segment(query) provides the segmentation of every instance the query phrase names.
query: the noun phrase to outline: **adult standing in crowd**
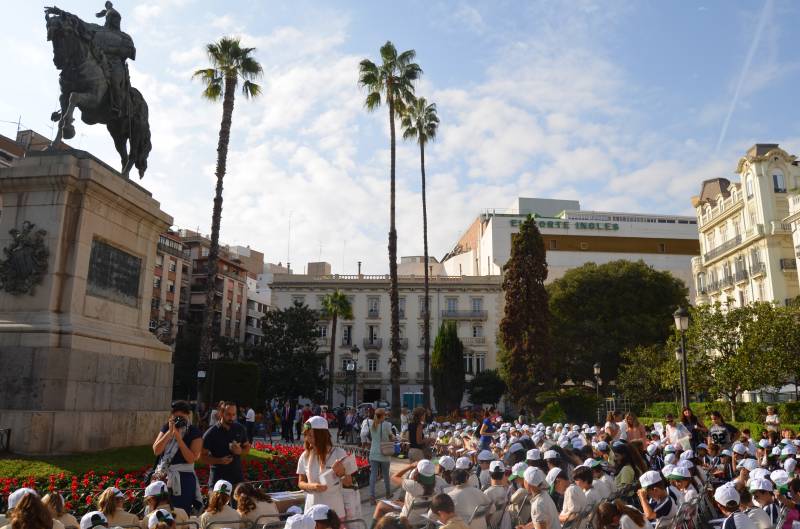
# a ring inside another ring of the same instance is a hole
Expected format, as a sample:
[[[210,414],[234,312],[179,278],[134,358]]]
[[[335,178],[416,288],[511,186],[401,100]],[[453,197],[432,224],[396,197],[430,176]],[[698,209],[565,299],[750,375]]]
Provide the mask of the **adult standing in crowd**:
[[[282,439],[290,443],[294,441],[293,425],[295,414],[295,410],[292,406],[290,401],[286,400],[281,411],[281,427]]]
[[[482,424],[480,430],[480,450],[490,450],[493,439],[493,435],[496,431],[496,427],[492,421],[490,411],[484,411]]]
[[[342,448],[334,447],[331,439],[327,420],[320,416],[312,416],[304,426],[304,451],[299,458],[297,467],[298,481],[298,487],[306,493],[305,511],[318,504],[327,505],[334,510],[341,519],[345,519],[345,511],[342,486],[352,486],[352,476],[346,473],[344,461],[348,456]]]
[[[217,480],[227,480],[233,487],[244,480],[241,457],[249,452],[250,446],[244,426],[236,422],[237,412],[237,407],[234,402],[220,402],[219,411],[220,421],[216,424],[210,426],[203,436],[203,447],[201,461],[210,466],[208,486],[212,489]]]
[[[725,422],[724,418],[719,411],[713,411],[710,413],[712,424],[708,430],[708,444],[715,443],[722,449],[729,449],[738,438],[740,434],[739,430],[733,426]]]
[[[411,420],[408,426],[408,434],[409,446],[408,457],[411,462],[419,461],[425,458],[425,450],[427,447],[427,439],[424,434],[426,412],[424,408],[418,407],[413,410]]]
[[[695,447],[703,441],[708,430],[703,423],[693,412],[689,406],[682,409],[681,422],[690,434],[692,447]]]
[[[167,423],[163,425],[152,446],[154,454],[159,458],[156,467],[155,474],[159,474],[156,478],[165,481],[171,492],[171,504],[187,512],[191,512],[194,501],[201,507],[202,501],[199,484],[194,469],[195,462],[199,459],[203,445],[203,441],[200,430],[190,423],[191,408],[186,401],[179,400],[172,403],[172,414]]]
[[[252,407],[248,405],[245,414],[245,424],[247,436],[248,441],[252,443],[253,438],[255,433],[255,429],[256,415],[255,411]]]
[[[392,436],[391,425],[385,421],[386,411],[382,407],[375,410],[373,421],[369,430],[370,434],[370,450],[369,454],[370,468],[370,478],[369,482],[370,494],[370,500],[373,506],[376,502],[375,486],[379,471],[383,478],[385,489],[385,497],[389,498],[391,489],[390,484],[390,456],[384,455],[381,449],[381,444],[390,441]]]

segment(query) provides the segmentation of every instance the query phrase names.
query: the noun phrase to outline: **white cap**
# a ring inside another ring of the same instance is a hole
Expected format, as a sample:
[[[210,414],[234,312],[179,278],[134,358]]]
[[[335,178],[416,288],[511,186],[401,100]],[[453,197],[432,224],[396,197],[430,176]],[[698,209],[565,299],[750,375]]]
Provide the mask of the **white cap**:
[[[794,471],[797,465],[797,460],[793,458],[789,458],[784,461],[783,468],[788,472],[786,473],[792,474]]]
[[[596,448],[598,451],[605,452],[609,451],[609,444],[605,441],[600,441],[599,443],[598,441]]]
[[[302,513],[294,514],[287,519],[285,523],[284,529],[315,529],[315,522],[310,516],[306,516]]]
[[[678,465],[672,468],[671,471],[667,475],[667,479],[688,479],[692,476],[688,467]]]
[[[456,463],[454,459],[450,456],[444,456],[439,459],[438,463],[441,468],[446,471],[451,471],[456,468]]]
[[[170,512],[164,509],[158,509],[152,513],[148,520],[148,529],[154,529],[159,522],[168,522],[166,523],[174,522],[174,518]]]
[[[661,475],[658,471],[650,470],[641,475],[639,479],[642,488],[646,488],[650,486],[658,483],[662,481]]]
[[[418,461],[416,468],[417,472],[423,476],[429,477],[433,477],[435,474],[435,467],[431,461],[426,459]]]
[[[543,457],[545,460],[550,459],[558,459],[559,457],[558,453],[554,450],[548,450],[544,452]]]
[[[680,459],[682,460],[693,459],[695,456],[694,451],[690,449],[685,451],[680,454]]]
[[[167,485],[162,481],[153,481],[145,488],[144,497],[154,497],[163,495],[167,494]]]
[[[487,450],[481,450],[478,455],[477,457],[478,461],[491,461],[495,460],[494,455],[491,451]]]
[[[518,462],[512,467],[512,471],[511,475],[509,479],[512,479],[516,477],[523,478],[524,480],[524,475],[525,471],[529,466],[524,462]]]
[[[492,461],[489,466],[489,471],[492,472],[505,472],[505,467],[503,463],[504,462],[497,460],[499,461]]]
[[[708,449],[708,445],[706,443],[702,442],[703,443],[699,443],[696,447],[696,449]]]
[[[600,465],[600,461],[593,458],[588,458],[584,461],[583,465],[589,467],[587,468],[593,469]]]
[[[328,430],[329,426],[328,427],[328,422],[324,417],[318,416],[312,416],[307,420],[305,424],[309,425],[310,429],[317,429]]]
[[[729,506],[738,505],[740,501],[740,495],[734,486],[726,484],[717,488],[714,494],[715,501],[724,506]]]
[[[537,460],[541,460],[541,453],[539,449],[535,448],[528,450],[526,454],[526,460],[536,461]]]
[[[286,513],[289,515],[302,514],[304,510],[300,507],[296,505],[292,505],[287,509]]]
[[[215,482],[213,488],[213,492],[218,492],[223,493],[229,495],[233,495],[233,488],[230,482],[223,480],[219,480]]]
[[[675,453],[671,452],[666,454],[664,458],[664,462],[667,464],[674,464],[677,462],[678,458],[676,457]]]
[[[759,467],[750,472],[750,480],[759,479],[768,479],[770,473],[768,469],[763,468]]]
[[[327,520],[331,508],[324,504],[316,504],[308,511],[314,521],[323,521]]]
[[[662,475],[667,476],[671,473],[672,473],[676,466],[671,464],[667,464],[661,469]]]
[[[110,489],[114,494],[115,497],[120,498],[125,498],[124,494],[118,488],[114,487],[109,487],[109,491]]]
[[[760,441],[759,439],[758,445],[760,448],[765,449],[771,446],[770,443],[771,442],[767,439],[761,439]]]
[[[647,446],[646,450],[649,455],[652,456],[654,455],[658,448],[658,446],[654,443],[652,443]]]
[[[525,471],[523,476],[526,483],[533,486],[541,486],[545,479],[544,473],[537,467],[528,467]]]
[[[772,456],[779,456],[781,453],[781,448],[778,446],[776,446],[772,448],[771,453]]]
[[[31,494],[38,497],[38,493],[33,489],[24,487],[19,489],[18,489],[9,495],[8,500],[8,509],[10,510],[16,507],[16,506],[26,495]]]
[[[509,453],[513,453],[524,450],[524,446],[522,444],[518,443],[513,443],[509,449]]]
[[[739,455],[743,455],[748,451],[743,443],[737,442],[732,447],[732,451],[737,454]]]
[[[82,516],[80,523],[80,529],[91,529],[95,527],[106,525],[108,524],[107,518],[102,512],[98,511],[90,511]]]
[[[771,472],[770,477],[773,483],[779,487],[785,485],[789,482],[789,476],[787,472],[783,469],[779,469]]]
[[[746,458],[738,463],[737,468],[745,468],[749,471],[750,471],[758,467],[758,464],[756,460],[751,458]]]
[[[773,487],[772,482],[766,479],[755,478],[750,480],[749,487],[750,492],[761,491],[765,491],[769,492],[773,491]]]
[[[546,478],[547,483],[551,486],[555,483],[557,477],[561,471],[561,469],[557,467],[554,467],[547,473]]]
[[[784,447],[781,451],[781,456],[797,455],[797,450],[795,446],[793,444],[789,444]]]
[[[456,460],[455,467],[456,469],[461,470],[468,470],[471,466],[471,461],[466,457],[460,457]]]

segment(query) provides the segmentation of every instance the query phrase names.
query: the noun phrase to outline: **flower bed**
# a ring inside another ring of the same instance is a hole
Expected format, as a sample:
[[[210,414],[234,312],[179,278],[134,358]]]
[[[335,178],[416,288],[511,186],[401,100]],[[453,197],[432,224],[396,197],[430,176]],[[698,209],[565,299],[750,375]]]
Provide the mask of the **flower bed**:
[[[21,487],[30,487],[42,494],[58,492],[64,496],[67,509],[77,515],[81,515],[93,509],[96,498],[102,491],[111,486],[119,488],[127,497],[126,510],[140,514],[143,510],[143,491],[147,484],[144,479],[149,466],[136,469],[123,469],[98,473],[92,470],[80,476],[66,473],[52,474],[45,478],[8,478],[0,477],[0,512],[5,511],[7,498],[10,493]],[[264,443],[256,443],[253,448],[260,452],[258,458],[250,457],[243,462],[245,480],[257,482],[260,487],[271,492],[297,489],[296,463],[304,449],[300,446],[275,445]],[[368,482],[369,472],[368,461],[357,456],[358,472],[356,477],[361,487]],[[207,495],[208,466],[197,464],[196,471],[203,495]]]

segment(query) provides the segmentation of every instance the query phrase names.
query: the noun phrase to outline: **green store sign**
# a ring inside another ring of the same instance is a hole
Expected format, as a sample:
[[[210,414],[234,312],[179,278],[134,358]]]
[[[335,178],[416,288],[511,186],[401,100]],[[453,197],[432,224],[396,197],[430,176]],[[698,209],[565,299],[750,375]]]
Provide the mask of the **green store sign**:
[[[567,230],[571,229],[602,231],[619,231],[619,223],[601,222],[571,221],[561,220],[551,220],[537,219],[535,221],[538,227],[543,228],[562,229]],[[510,226],[517,227],[523,223],[525,219],[510,219]]]

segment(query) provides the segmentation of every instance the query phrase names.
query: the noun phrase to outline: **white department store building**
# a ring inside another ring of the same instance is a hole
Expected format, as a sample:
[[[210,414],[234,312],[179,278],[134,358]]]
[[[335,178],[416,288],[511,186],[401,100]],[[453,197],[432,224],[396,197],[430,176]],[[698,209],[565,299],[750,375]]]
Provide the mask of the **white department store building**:
[[[390,370],[390,330],[389,275],[350,275],[326,274],[320,275],[274,274],[271,286],[272,306],[279,309],[286,308],[299,301],[316,310],[320,310],[323,297],[339,288],[350,299],[353,309],[353,320],[337,320],[334,405],[352,402],[351,376],[346,367],[352,358],[353,345],[359,347],[357,401],[364,402],[382,400],[391,401]],[[431,349],[441,323],[446,320],[455,321],[465,349],[465,368],[468,373],[497,368],[496,333],[502,314],[503,301],[500,276],[474,277],[454,277],[442,275],[442,267],[431,258],[433,273],[429,280]],[[399,268],[401,359],[400,369],[401,397],[405,406],[421,401],[423,374],[423,329],[424,289],[420,257],[404,257]],[[331,321],[321,310],[319,353],[330,351]],[[403,274],[418,267],[420,273]]]
[[[574,200],[557,200],[519,197],[510,208],[486,210],[475,219],[452,249],[442,260],[447,274],[473,276],[498,275],[510,257],[512,234],[518,233],[520,224],[530,215],[534,215],[545,245],[548,274],[547,283],[563,276],[566,271],[589,262],[601,264],[620,259],[635,261],[640,260],[660,271],[666,271],[683,280],[689,289],[692,298],[694,291],[691,269],[691,258],[699,254],[696,219],[686,216],[590,211],[581,210],[579,202]]]
[[[693,197],[692,203],[696,210],[701,250],[701,255],[691,260],[697,291],[697,304],[720,303],[741,306],[754,301],[769,301],[784,304],[799,295],[796,253],[795,246],[800,245],[800,235],[796,234],[799,204],[795,203],[795,215],[790,214],[789,192],[798,188],[800,173],[795,156],[787,154],[776,144],[756,144],[739,160],[736,170],[738,181],[719,178],[704,181],[699,196]]]

